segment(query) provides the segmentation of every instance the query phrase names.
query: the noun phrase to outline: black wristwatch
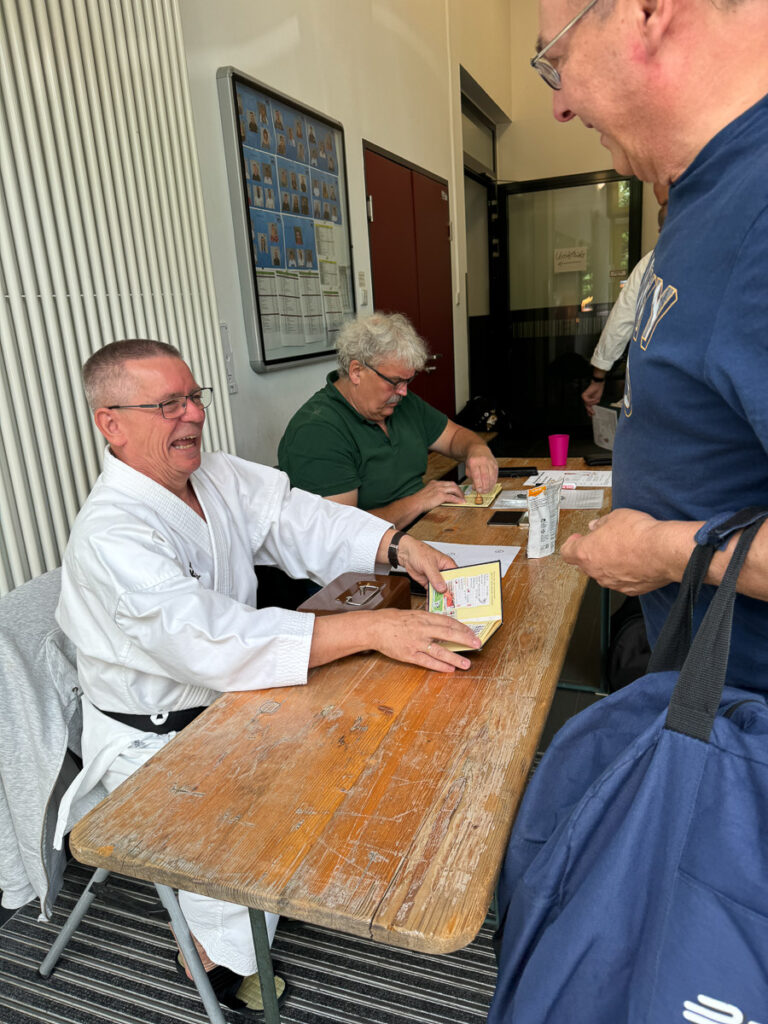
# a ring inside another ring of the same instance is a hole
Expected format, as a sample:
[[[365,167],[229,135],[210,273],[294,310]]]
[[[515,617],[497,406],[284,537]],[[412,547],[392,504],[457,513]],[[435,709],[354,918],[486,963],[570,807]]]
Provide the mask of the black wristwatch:
[[[394,569],[398,568],[400,564],[398,559],[399,547],[400,541],[404,535],[404,531],[398,531],[393,535],[388,548],[388,559],[390,566]]]
[[[604,385],[606,378],[604,377],[597,377],[593,375],[592,374],[591,380],[594,382],[599,383],[603,383]]]

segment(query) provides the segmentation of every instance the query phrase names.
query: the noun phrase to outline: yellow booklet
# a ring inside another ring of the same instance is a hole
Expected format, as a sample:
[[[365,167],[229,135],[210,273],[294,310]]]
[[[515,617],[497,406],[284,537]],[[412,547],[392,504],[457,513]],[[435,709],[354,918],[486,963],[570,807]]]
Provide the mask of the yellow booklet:
[[[445,593],[438,592],[429,584],[426,611],[452,616],[469,626],[480,640],[482,646],[502,624],[503,615],[500,560],[446,570],[440,574],[449,586]],[[452,651],[474,650],[456,643],[441,641],[442,645]]]
[[[472,485],[468,483],[459,486],[465,497],[465,502],[443,502],[442,506],[461,507],[467,507],[486,508],[490,506],[493,501],[502,489],[502,485],[497,483],[490,492],[478,494]]]

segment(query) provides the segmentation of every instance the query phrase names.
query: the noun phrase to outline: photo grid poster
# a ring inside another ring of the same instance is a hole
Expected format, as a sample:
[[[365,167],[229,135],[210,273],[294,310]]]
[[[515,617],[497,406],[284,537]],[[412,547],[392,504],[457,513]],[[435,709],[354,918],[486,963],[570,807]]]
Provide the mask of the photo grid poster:
[[[340,171],[341,132],[245,83],[235,81],[240,144],[263,341],[266,352],[311,346],[318,350],[332,350],[341,324],[354,314],[348,227],[344,224],[343,181]]]

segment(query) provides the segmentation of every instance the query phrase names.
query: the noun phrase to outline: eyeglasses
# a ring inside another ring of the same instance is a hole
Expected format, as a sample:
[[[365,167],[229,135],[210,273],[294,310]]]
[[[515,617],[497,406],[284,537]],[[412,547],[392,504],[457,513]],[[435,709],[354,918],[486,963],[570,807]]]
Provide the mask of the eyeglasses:
[[[402,385],[409,386],[413,381],[417,375],[416,372],[407,378],[391,378],[386,376],[372,366],[361,361],[363,366],[364,366],[376,374],[380,378],[389,384],[395,390]]]
[[[551,47],[556,43],[584,17],[598,1],[591,0],[588,4],[544,47],[531,59],[530,64],[553,90],[560,90],[562,86],[560,73],[544,56]]]
[[[185,413],[189,399],[197,408],[204,409],[210,406],[213,395],[213,387],[202,387],[186,395],[169,399],[159,403],[132,405],[111,405],[106,408],[113,409],[159,409],[164,418],[173,420],[179,418]]]

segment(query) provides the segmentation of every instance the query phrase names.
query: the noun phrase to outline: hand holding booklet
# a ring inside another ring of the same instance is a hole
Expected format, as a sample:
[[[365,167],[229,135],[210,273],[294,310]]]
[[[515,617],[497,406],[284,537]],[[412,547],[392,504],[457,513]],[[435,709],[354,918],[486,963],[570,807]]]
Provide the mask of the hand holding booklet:
[[[469,626],[480,640],[482,646],[502,624],[503,616],[501,581],[501,566],[499,560],[442,571],[441,575],[448,585],[446,593],[439,593],[429,584],[426,610],[433,613],[449,615]],[[449,642],[442,642],[443,646],[452,651],[464,651],[472,648]]]
[[[500,484],[496,483],[490,492],[484,493],[478,493],[471,484],[465,484],[461,485],[461,489],[464,495],[464,501],[460,502],[443,502],[443,506],[462,507],[470,507],[485,508],[489,506],[500,492],[502,488]]]

